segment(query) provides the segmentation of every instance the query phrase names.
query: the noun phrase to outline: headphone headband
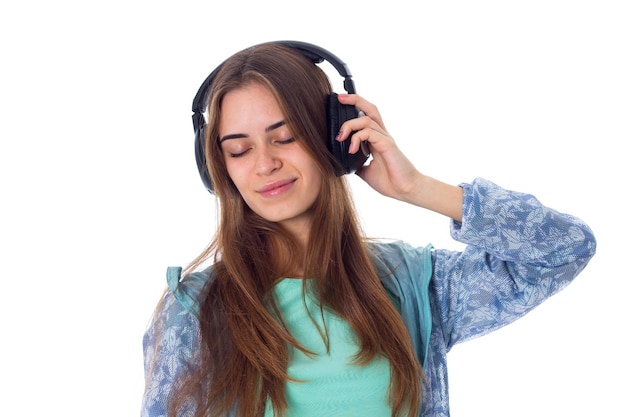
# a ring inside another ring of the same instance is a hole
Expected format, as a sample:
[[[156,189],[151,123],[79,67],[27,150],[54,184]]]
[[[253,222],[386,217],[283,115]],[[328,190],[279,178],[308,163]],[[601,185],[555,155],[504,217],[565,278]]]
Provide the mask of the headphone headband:
[[[297,49],[301,54],[307,57],[316,64],[326,61],[331,64],[344,79],[343,86],[346,92],[350,94],[355,94],[356,90],[352,79],[352,75],[347,65],[335,55],[329,51],[316,45],[300,41],[285,40],[272,42]],[[194,129],[196,130],[200,125],[200,120],[196,118],[196,114],[202,115],[206,110],[209,90],[214,78],[222,67],[225,61],[210,73],[200,87],[194,98],[192,105]],[[251,49],[264,44],[258,44],[245,49]]]

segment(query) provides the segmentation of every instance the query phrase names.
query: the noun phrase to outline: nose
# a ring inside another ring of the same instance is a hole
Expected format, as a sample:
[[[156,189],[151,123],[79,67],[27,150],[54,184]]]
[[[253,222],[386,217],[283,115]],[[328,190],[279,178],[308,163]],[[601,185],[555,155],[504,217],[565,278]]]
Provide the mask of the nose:
[[[255,165],[256,171],[258,175],[269,175],[282,166],[282,162],[279,157],[276,151],[269,146],[265,145],[257,148]]]

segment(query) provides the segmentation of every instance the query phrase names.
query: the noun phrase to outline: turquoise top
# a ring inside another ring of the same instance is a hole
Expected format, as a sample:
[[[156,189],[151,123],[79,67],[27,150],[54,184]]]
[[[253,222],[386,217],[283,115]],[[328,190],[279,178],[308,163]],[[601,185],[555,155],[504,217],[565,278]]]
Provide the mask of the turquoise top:
[[[390,379],[390,367],[387,359],[379,358],[364,366],[359,366],[352,363],[359,349],[356,337],[348,323],[330,310],[325,308],[323,315],[315,298],[306,291],[303,299],[302,285],[304,281],[300,279],[283,279],[276,286],[274,290],[278,306],[287,327],[295,338],[307,349],[316,355],[308,355],[298,349],[292,348],[287,375],[303,382],[286,381],[286,398],[288,405],[288,416],[306,417],[311,416],[340,417],[348,416],[371,417],[391,416],[391,409],[388,403],[388,390]],[[323,333],[325,323],[330,343],[328,352],[321,333],[310,318],[315,321]],[[273,416],[270,401],[265,416]]]

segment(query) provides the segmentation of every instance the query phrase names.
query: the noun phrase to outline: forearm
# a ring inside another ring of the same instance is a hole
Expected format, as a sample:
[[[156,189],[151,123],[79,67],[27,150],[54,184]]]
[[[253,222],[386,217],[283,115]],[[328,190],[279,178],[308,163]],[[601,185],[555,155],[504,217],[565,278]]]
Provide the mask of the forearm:
[[[463,188],[445,183],[428,176],[420,174],[409,192],[404,195],[401,199],[406,202],[425,209],[433,211],[448,217],[458,222],[462,222],[463,204]]]

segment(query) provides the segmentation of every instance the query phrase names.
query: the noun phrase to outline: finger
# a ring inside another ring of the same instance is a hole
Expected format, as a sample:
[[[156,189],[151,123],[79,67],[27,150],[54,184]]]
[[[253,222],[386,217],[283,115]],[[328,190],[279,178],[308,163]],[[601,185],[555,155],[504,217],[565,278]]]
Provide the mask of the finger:
[[[373,132],[380,128],[368,117],[364,116],[346,121],[342,126],[336,140],[342,142],[350,139],[349,153],[356,153],[359,149],[362,142],[366,142]]]
[[[377,153],[388,148],[388,145],[392,145],[393,141],[386,133],[367,127],[353,133],[350,140],[349,153],[353,154],[358,152],[362,149],[368,153]]]
[[[343,124],[339,133],[335,139],[340,142],[350,140],[348,147],[348,153],[355,154],[358,152],[362,152],[368,155],[378,150],[382,145],[384,150],[384,145],[378,144],[386,139],[392,142],[393,141],[386,131],[382,130],[378,125],[367,116],[363,116],[358,118],[348,120]],[[373,148],[370,144],[374,144]]]
[[[365,154],[370,154],[370,151],[368,143],[369,135],[365,138],[361,137],[364,135],[359,135],[353,134],[351,140],[350,145],[348,151],[351,154],[357,154],[362,148]]]
[[[345,140],[356,132],[363,129],[367,126],[367,120],[365,120],[365,115],[359,117],[347,120],[341,126],[337,136],[336,140],[341,142]]]
[[[383,122],[379,112],[376,106],[357,94],[339,94],[338,99],[340,103],[348,105],[353,105],[363,112],[371,118],[384,128]]]

